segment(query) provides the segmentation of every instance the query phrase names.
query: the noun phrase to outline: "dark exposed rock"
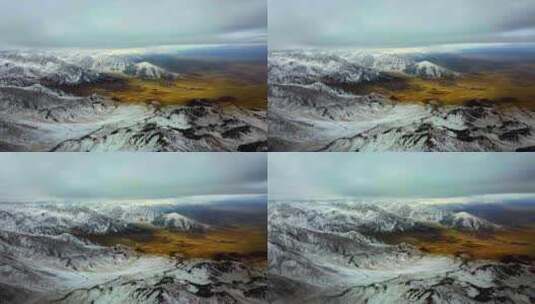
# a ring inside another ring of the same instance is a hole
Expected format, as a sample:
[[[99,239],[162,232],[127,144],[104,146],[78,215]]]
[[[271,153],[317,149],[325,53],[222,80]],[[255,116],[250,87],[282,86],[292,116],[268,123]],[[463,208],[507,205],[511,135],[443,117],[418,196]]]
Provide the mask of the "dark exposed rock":
[[[531,135],[531,129],[528,127],[525,128],[513,130],[503,133],[499,136],[500,140],[509,141],[519,141],[521,136],[527,136]]]
[[[259,142],[255,142],[242,145],[239,146],[238,149],[239,152],[267,152],[268,148],[267,149],[268,142],[266,141],[257,141]]]
[[[516,149],[516,152],[535,152],[535,146],[531,146],[529,147],[525,147]]]

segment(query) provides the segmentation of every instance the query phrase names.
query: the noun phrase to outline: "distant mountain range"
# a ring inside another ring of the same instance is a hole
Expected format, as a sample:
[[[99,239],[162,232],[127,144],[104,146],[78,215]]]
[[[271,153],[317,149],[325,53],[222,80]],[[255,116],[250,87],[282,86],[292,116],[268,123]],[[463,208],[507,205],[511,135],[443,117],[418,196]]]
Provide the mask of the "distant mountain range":
[[[71,85],[96,81],[99,77],[101,73],[116,73],[134,76],[146,79],[172,79],[178,77],[178,74],[173,73],[155,65],[145,61],[138,55],[131,55],[127,54],[121,55],[104,52],[97,53],[73,52],[64,51],[30,51],[26,52],[22,51],[0,51],[0,81],[9,84],[9,81],[16,83],[17,79],[21,81],[33,81],[37,82],[44,79],[58,85],[66,84]]]
[[[175,212],[169,212],[169,205],[155,205],[147,206],[141,205],[124,207],[104,204],[95,204],[87,206],[82,206],[78,204],[38,204],[32,203],[26,204],[17,203],[13,204],[0,204],[0,222],[4,230],[22,233],[43,234],[54,234],[68,233],[72,231],[77,231],[89,234],[104,234],[128,231],[130,224],[149,224],[182,232],[201,232],[210,226],[188,218]]]
[[[319,51],[275,51],[270,53],[269,62],[269,80],[271,84],[311,84],[317,82],[355,84],[380,80],[388,77],[387,72],[397,72],[412,76],[420,77],[428,79],[438,79],[458,76],[458,73],[426,60],[419,60],[417,56],[385,53],[381,54],[373,54],[365,52]]]

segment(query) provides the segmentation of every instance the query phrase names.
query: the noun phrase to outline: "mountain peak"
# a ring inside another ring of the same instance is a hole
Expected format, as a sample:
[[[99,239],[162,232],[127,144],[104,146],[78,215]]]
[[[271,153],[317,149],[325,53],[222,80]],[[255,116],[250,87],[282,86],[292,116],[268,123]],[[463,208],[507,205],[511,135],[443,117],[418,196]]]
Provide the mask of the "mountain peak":
[[[451,78],[459,75],[457,73],[427,60],[422,60],[424,61],[417,62],[413,64],[408,66],[405,70],[406,73],[412,75],[424,78],[425,79]]]
[[[453,214],[452,219],[450,225],[455,228],[466,230],[476,231],[493,230],[499,229],[499,226],[490,222],[486,220],[473,215],[467,212],[461,211]]]
[[[178,76],[178,74],[170,72],[158,66],[148,62],[144,61],[132,65],[127,68],[124,72],[129,75],[132,75],[144,79],[176,79]]]
[[[209,226],[198,222],[194,220],[180,214],[176,213],[166,213],[168,214],[163,214],[156,218],[153,222],[153,224],[173,230],[183,232],[203,232],[209,228]]]

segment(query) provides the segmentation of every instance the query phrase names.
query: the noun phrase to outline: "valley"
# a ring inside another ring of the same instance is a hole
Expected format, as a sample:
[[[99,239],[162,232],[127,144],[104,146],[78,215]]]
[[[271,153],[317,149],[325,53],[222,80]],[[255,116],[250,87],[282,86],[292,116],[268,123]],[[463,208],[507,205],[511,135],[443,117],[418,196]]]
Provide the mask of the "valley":
[[[103,235],[90,235],[84,236],[89,240],[107,247],[122,245],[129,247],[142,254],[173,256],[177,255],[187,259],[195,258],[218,259],[230,258],[253,265],[263,265],[267,263],[266,257],[267,251],[266,245],[267,241],[267,234],[264,226],[255,227],[227,228],[217,228],[198,233],[190,233],[180,232],[148,226],[138,226],[130,232],[114,233]]]
[[[460,212],[467,212],[485,220],[499,225],[497,229],[476,231],[472,230],[462,230],[434,225],[424,231],[405,231],[375,235],[378,239],[389,244],[398,244],[403,242],[413,245],[423,252],[436,255],[455,256],[470,260],[485,260],[504,261],[517,259],[528,262],[535,260],[535,227],[533,219],[535,218],[535,205],[529,201],[517,201],[519,202],[484,204],[470,204],[450,207]]]
[[[423,252],[435,255],[456,256],[471,260],[485,260],[506,261],[509,259],[516,259],[530,261],[535,260],[535,227],[527,227],[523,228],[510,228],[492,232],[483,233],[460,231],[452,229],[437,228],[436,230],[424,232],[403,232],[380,235],[376,237],[386,243],[395,245],[404,242],[414,246]]]
[[[386,96],[397,102],[418,102],[427,103],[432,102],[438,105],[462,105],[471,101],[481,101],[485,103],[494,104],[506,108],[510,106],[520,106],[531,109],[535,109],[535,90],[532,84],[535,82],[534,63],[512,62],[504,68],[499,61],[495,63],[499,68],[488,70],[483,69],[467,73],[451,79],[425,79],[397,74],[392,74],[391,79],[367,84],[358,85],[349,91],[362,94],[376,93]],[[467,65],[474,64],[466,61]]]

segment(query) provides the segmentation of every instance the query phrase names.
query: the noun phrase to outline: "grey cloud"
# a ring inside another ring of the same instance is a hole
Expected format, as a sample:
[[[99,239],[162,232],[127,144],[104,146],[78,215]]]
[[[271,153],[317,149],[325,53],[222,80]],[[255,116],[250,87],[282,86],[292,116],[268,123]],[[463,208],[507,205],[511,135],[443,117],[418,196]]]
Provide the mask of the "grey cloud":
[[[347,196],[356,197],[432,198],[437,198],[495,194],[524,193],[535,193],[535,155],[528,154],[508,153],[389,153],[364,154],[332,153],[320,154],[283,153],[269,156],[269,198],[282,198],[343,197]]]
[[[535,27],[535,1],[529,0],[504,1],[500,0],[408,0],[404,1],[392,0],[335,0],[331,1],[315,0],[268,0],[269,12],[268,16],[270,48],[310,47],[391,47],[422,46],[434,44],[491,42],[535,42],[534,37],[504,37],[502,33]]]
[[[134,0],[95,0],[91,1],[73,0],[44,0],[40,1],[28,0],[0,0],[0,46],[52,47],[136,47],[175,44],[224,44],[257,43],[263,39],[264,44],[267,27],[267,8],[265,0],[231,0],[227,1],[213,0],[162,0],[156,1]]]
[[[0,201],[19,200],[111,198],[117,199],[156,198],[171,198],[196,195],[217,195],[262,194],[267,193],[267,170],[266,155],[261,153],[238,154],[234,153],[147,153],[79,154],[59,153],[55,154],[39,153],[1,153],[0,158],[1,169],[0,176]]]

